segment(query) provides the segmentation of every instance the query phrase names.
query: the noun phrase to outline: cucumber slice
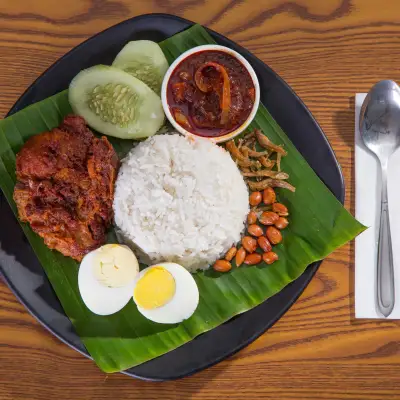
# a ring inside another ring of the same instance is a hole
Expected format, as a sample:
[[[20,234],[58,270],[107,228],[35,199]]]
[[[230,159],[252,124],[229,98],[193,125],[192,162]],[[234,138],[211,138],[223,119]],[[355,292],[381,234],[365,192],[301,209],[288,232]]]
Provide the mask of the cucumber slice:
[[[125,71],[144,82],[154,91],[160,95],[162,80],[169,66],[167,61],[159,45],[155,42],[147,40],[139,40],[137,41],[132,41],[125,45],[116,57],[112,65]]]
[[[125,139],[136,139],[148,137],[156,133],[164,123],[164,114],[160,97],[151,90],[146,84],[129,74],[119,69],[110,66],[98,65],[81,71],[71,82],[69,89],[69,101],[74,112],[82,116],[91,127],[101,133]]]

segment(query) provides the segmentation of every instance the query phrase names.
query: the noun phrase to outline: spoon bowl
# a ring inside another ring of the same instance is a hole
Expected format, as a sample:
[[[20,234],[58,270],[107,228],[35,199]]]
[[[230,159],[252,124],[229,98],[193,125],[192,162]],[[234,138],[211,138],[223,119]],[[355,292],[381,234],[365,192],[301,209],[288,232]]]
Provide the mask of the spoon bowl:
[[[360,114],[360,132],[365,145],[378,157],[380,161],[388,161],[388,159],[396,150],[400,145],[400,87],[394,82],[390,80],[385,80],[377,83],[369,92],[363,103]]]

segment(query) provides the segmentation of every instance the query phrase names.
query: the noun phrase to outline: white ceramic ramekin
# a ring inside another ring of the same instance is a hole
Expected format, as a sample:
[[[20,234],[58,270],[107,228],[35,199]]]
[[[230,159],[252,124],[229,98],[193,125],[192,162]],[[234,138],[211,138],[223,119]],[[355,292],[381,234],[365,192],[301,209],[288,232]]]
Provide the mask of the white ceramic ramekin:
[[[260,99],[260,92],[259,81],[253,68],[245,58],[235,51],[227,47],[216,45],[201,45],[193,48],[185,52],[173,62],[167,71],[163,80],[161,91],[161,98],[164,111],[168,119],[177,131],[188,136],[199,137],[200,135],[193,134],[185,129],[175,121],[167,101],[167,89],[169,80],[176,67],[186,58],[196,53],[206,51],[218,51],[227,53],[237,59],[247,70],[253,82],[255,90],[255,99],[253,107],[248,117],[240,127],[229,133],[218,137],[207,137],[207,139],[217,143],[224,142],[233,138],[245,130],[254,118],[258,108]]]

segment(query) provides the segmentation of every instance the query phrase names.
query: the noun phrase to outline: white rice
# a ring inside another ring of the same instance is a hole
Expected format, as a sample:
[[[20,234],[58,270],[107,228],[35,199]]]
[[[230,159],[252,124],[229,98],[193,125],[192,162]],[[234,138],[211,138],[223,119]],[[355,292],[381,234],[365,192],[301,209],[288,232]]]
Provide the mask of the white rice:
[[[228,250],[231,246],[239,241],[249,209],[247,187],[235,163],[225,150],[205,139],[190,139],[176,134],[171,135],[158,135],[150,138],[136,146],[122,162],[116,183],[114,205],[115,221],[124,238],[147,255],[146,262],[155,263],[166,261],[177,262],[193,272],[199,269],[205,269]]]

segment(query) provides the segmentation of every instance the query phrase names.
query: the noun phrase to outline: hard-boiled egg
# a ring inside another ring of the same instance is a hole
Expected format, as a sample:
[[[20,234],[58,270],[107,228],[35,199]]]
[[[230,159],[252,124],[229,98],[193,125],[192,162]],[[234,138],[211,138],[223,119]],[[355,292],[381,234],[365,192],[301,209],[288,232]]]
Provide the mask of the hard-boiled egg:
[[[127,246],[115,244],[107,244],[87,254],[83,259],[80,265],[78,276],[78,284],[81,296],[87,307],[94,313],[100,315],[109,315],[118,312],[128,303],[132,296],[136,276],[139,271],[139,267],[137,259],[133,252]]]
[[[178,323],[190,317],[196,309],[199,301],[199,292],[195,281],[191,274],[183,267],[175,263],[161,263],[145,269],[139,273],[135,280],[133,298],[137,306],[140,313],[150,320],[159,323]]]

